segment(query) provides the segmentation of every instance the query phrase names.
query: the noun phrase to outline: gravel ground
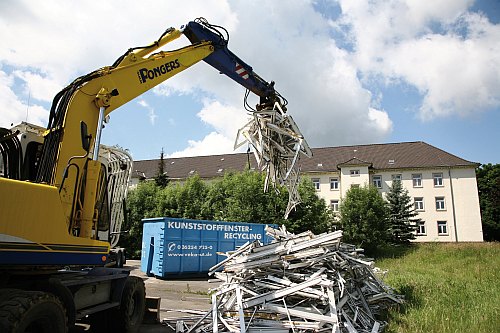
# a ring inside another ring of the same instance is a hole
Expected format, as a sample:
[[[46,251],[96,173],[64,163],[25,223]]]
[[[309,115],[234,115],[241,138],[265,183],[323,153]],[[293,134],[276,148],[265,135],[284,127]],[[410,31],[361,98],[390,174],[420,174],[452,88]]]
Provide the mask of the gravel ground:
[[[146,287],[146,295],[149,297],[161,297],[160,310],[160,319],[171,318],[176,318],[188,316],[183,310],[193,310],[208,311],[211,307],[208,294],[210,289],[214,289],[219,286],[219,282],[209,282],[209,278],[193,278],[187,279],[183,278],[167,279],[161,279],[153,277],[149,277],[140,271],[140,260],[127,260],[126,268],[131,270],[131,275],[142,277]],[[158,324],[154,325],[148,324],[144,324],[141,328],[140,332],[148,333],[173,332],[168,327]]]

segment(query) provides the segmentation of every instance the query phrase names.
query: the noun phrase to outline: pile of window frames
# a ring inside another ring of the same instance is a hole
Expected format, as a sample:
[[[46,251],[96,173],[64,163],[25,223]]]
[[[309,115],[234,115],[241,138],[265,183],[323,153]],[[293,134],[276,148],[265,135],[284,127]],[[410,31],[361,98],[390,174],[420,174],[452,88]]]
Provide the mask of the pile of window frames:
[[[403,304],[403,297],[397,294],[378,277],[373,262],[362,255],[362,250],[352,245],[341,243],[342,231],[338,231],[317,235],[307,232],[296,235],[287,232],[284,228],[278,229],[267,228],[267,233],[275,238],[275,242],[264,246],[258,242],[247,243],[235,251],[226,254],[228,258],[211,268],[210,272],[224,282],[211,294],[212,309],[204,314],[192,315],[190,319],[179,319],[175,322],[176,332],[296,332],[373,333],[382,332],[387,323],[380,319],[388,307]]]

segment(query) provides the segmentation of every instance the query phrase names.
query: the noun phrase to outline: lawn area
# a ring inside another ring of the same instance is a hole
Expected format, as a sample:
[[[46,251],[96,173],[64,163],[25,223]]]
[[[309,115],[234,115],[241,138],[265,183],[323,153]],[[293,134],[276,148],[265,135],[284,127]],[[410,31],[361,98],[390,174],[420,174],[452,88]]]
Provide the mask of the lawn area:
[[[392,257],[376,259],[376,266],[384,270],[390,270],[383,280],[399,293],[405,295],[407,303],[400,311],[390,311],[389,324],[385,332],[396,333],[412,333],[481,332],[487,333],[500,332],[500,243],[468,243],[466,244],[416,244],[409,248],[397,252]]]

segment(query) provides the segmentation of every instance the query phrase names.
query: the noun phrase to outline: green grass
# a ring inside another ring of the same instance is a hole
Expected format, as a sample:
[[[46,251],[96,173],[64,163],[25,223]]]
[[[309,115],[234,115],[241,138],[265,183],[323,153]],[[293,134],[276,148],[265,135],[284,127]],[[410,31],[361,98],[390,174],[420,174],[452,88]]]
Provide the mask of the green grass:
[[[405,305],[398,310],[391,310],[388,319],[389,323],[385,332],[393,333],[398,332],[404,333],[419,332],[431,333],[462,332],[488,333],[495,332],[500,332],[500,243],[482,243],[468,244],[418,244],[392,252],[389,256],[376,260],[376,266],[390,272],[385,276],[384,281],[405,297],[407,301]]]

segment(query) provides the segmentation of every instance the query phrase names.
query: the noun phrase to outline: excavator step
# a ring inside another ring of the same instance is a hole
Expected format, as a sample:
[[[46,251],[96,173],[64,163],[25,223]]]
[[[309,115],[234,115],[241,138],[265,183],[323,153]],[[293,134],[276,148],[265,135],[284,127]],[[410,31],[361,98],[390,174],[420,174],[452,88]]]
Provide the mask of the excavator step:
[[[150,324],[152,324],[160,322],[160,310],[161,298],[159,297],[155,297],[147,296],[146,299],[145,313],[143,321],[143,323]]]

